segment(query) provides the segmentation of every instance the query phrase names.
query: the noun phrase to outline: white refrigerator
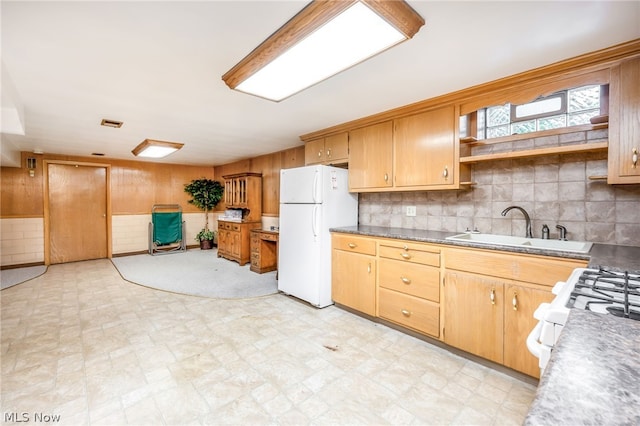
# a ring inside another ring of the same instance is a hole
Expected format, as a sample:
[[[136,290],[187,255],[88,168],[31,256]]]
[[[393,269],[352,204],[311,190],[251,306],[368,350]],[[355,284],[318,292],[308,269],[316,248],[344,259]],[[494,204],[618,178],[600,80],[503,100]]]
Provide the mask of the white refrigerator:
[[[348,193],[348,170],[327,166],[317,165],[281,170],[280,187],[279,249],[278,258],[278,289],[284,293],[300,299],[320,308],[333,304],[331,297],[331,241],[329,229],[334,227],[355,226],[358,222],[358,201],[357,194]]]

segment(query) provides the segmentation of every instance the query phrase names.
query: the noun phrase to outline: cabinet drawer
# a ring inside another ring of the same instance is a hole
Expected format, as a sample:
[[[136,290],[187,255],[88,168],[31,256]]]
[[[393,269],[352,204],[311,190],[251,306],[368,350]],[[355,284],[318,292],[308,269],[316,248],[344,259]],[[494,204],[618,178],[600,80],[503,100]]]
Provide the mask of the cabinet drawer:
[[[332,244],[334,249],[342,250],[364,254],[371,255],[376,255],[376,243],[374,239],[359,237],[346,234],[332,234]]]
[[[453,249],[447,248],[443,253],[446,268],[490,276],[503,278],[550,286],[554,286],[557,281],[566,279],[575,268],[587,266],[587,261],[528,255],[518,255],[500,252],[469,249]]]
[[[378,288],[379,310],[379,317],[384,318],[402,325],[425,333],[435,337],[439,337],[439,305],[435,303],[391,290],[383,288]]]
[[[439,302],[439,295],[440,269],[434,267],[387,259],[379,259],[379,286],[436,302]]]
[[[219,229],[230,230],[232,230],[232,224],[228,222],[219,222]]]
[[[379,256],[392,259],[403,260],[407,262],[416,263],[438,267],[440,266],[440,250],[439,248],[412,243],[384,241],[380,243]]]
[[[231,230],[236,231],[240,231],[241,229],[241,225],[239,224],[234,224],[236,223],[232,224],[231,225]]]
[[[268,241],[276,241],[278,240],[278,236],[274,234],[266,233],[260,233],[260,239]]]

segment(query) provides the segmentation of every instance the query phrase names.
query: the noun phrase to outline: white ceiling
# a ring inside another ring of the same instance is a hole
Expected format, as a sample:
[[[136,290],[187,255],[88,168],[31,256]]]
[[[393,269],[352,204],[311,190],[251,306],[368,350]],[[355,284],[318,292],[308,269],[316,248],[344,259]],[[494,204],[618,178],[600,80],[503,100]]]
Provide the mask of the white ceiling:
[[[246,1],[42,2],[1,0],[1,57],[3,65],[3,131],[9,131],[23,107],[24,136],[2,133],[3,165],[8,165],[6,152],[41,150],[46,153],[87,156],[96,151],[111,158],[134,159],[131,150],[145,138],[182,142],[185,148],[161,161],[169,163],[219,165],[300,145],[299,135],[485,82],[640,37],[640,1],[560,2],[483,2],[440,2],[409,0],[410,5],[427,21],[416,36],[407,42],[277,104],[228,89],[220,76],[306,5],[306,1]],[[100,127],[101,118],[125,121],[121,129]]]

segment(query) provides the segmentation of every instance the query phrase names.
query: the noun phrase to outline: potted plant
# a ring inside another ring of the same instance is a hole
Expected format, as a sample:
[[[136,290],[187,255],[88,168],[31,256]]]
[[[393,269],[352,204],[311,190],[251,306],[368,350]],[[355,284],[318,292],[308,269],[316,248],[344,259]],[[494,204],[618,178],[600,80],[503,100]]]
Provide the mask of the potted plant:
[[[187,201],[205,212],[205,226],[196,236],[196,240],[200,241],[200,245],[201,249],[209,249],[213,247],[213,243],[215,232],[209,229],[208,213],[221,201],[224,191],[224,186],[218,181],[205,178],[193,180],[184,186],[184,191],[189,194],[193,198]]]

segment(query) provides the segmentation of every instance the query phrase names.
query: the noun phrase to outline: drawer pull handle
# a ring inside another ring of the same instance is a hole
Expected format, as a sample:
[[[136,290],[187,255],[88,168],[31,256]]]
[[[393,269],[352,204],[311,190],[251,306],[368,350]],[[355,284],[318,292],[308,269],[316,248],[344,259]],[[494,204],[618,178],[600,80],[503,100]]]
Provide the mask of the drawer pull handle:
[[[491,304],[494,305],[495,305],[496,301],[495,300],[495,289],[491,289],[490,296]]]
[[[411,315],[411,311],[405,310],[407,309],[402,309],[401,311],[402,315],[407,316],[405,317],[410,317]]]
[[[635,169],[638,163],[638,150],[637,148],[633,148],[632,153],[632,167]]]
[[[401,256],[405,259],[411,259],[411,255],[407,253],[401,253]]]
[[[387,182],[388,182],[388,175],[386,172],[384,175],[384,181]]]
[[[403,250],[408,251],[409,249],[407,245],[403,245]]]
[[[328,149],[326,153],[327,157],[331,157],[331,149]]]
[[[368,273],[371,273],[371,263],[369,263],[368,266]]]
[[[321,158],[322,156],[322,151],[318,151],[318,158]]]
[[[357,244],[353,243],[350,243],[348,244],[349,248],[353,249],[357,247]]]
[[[518,310],[518,305],[517,294],[518,293],[514,292],[512,302],[514,312]]]
[[[404,277],[400,277],[403,283],[409,285],[411,283],[411,279]]]
[[[448,174],[449,175],[447,166],[445,166],[443,172],[443,176],[446,180],[448,178]]]

